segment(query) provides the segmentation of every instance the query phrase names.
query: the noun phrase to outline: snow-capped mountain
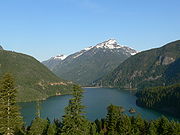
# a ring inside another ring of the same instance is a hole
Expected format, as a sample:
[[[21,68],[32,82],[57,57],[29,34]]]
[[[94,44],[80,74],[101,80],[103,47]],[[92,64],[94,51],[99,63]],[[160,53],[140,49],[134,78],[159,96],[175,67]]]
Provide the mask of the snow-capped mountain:
[[[58,55],[54,57],[52,57],[48,60],[41,62],[45,65],[51,70],[57,65],[63,61],[67,56],[65,55]]]
[[[80,51],[70,55],[66,57],[62,57],[65,58],[61,60],[62,56],[57,56],[43,62],[44,66],[45,65],[52,70],[55,74],[64,78],[64,79],[71,80],[82,85],[90,85],[94,81],[116,68],[116,67],[126,59],[132,55],[138,53],[137,51],[129,47],[118,44],[116,40],[115,39],[111,39],[104,42],[98,44],[94,46],[91,46]]]

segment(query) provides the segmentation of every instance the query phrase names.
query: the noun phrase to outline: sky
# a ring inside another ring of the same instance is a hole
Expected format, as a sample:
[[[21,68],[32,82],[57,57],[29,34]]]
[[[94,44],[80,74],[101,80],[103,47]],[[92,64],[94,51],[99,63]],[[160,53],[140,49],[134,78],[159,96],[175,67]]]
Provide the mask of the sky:
[[[0,0],[0,45],[2,45],[4,49],[24,53],[32,56],[41,61],[46,60],[53,56],[60,54],[68,55],[83,49],[84,48],[91,46],[109,39],[115,39],[122,45],[126,45],[140,51],[149,49],[159,47],[169,42],[180,39],[180,0]]]

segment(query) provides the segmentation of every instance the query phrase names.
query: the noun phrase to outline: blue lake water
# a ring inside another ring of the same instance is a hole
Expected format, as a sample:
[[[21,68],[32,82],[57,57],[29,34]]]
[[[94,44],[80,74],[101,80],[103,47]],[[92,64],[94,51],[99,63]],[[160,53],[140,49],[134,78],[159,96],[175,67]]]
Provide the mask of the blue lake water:
[[[107,112],[106,110],[107,106],[111,104],[115,105],[122,106],[126,109],[125,113],[129,115],[134,115],[141,114],[142,117],[149,120],[158,118],[158,117],[162,116],[162,114],[158,112],[152,110],[139,107],[136,104],[136,96],[134,95],[134,91],[122,90],[118,89],[102,88],[85,88],[83,103],[83,104],[88,107],[85,109],[87,118],[93,121],[98,118],[103,118],[105,117]],[[41,112],[41,117],[43,118],[47,118],[47,117],[51,120],[55,119],[56,118],[62,118],[62,117],[64,113],[64,108],[68,105],[68,101],[71,97],[71,95],[62,95],[64,96],[59,96],[51,97],[44,101],[40,104]],[[27,125],[29,125],[34,118],[36,113],[36,102],[28,102],[26,103],[20,103],[21,108],[21,112]],[[127,111],[131,108],[133,108],[137,111],[135,114],[131,114]],[[174,118],[170,116],[166,116],[172,119]]]

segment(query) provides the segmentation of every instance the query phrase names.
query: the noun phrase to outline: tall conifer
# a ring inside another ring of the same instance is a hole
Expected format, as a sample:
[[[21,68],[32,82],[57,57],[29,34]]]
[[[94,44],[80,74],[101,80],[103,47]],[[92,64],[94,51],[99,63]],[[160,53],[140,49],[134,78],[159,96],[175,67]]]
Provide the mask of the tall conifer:
[[[0,82],[0,133],[6,135],[12,135],[18,130],[22,128],[23,124],[22,118],[19,111],[19,108],[16,103],[16,97],[17,91],[14,84],[14,80],[11,74],[7,73],[3,76],[3,77]]]
[[[64,114],[62,125],[63,123],[62,131],[61,135],[89,135],[89,128],[90,128],[88,120],[85,118],[83,109],[86,107],[82,105],[83,90],[78,86],[74,85],[73,88],[73,98],[69,100],[69,104],[65,109],[65,116]]]

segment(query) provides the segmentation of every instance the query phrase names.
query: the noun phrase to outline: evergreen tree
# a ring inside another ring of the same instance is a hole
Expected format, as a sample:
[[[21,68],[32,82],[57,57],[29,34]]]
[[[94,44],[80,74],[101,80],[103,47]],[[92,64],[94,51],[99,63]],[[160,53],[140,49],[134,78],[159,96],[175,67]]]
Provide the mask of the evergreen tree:
[[[97,131],[97,127],[95,123],[93,123],[95,122],[91,123],[90,131],[90,135],[98,135]]]
[[[156,124],[157,128],[157,131],[159,135],[168,135],[169,133],[170,122],[169,121],[166,117],[162,116],[164,117],[161,117],[161,118],[157,120]]]
[[[50,124],[47,131],[47,135],[56,135],[57,131],[56,129],[56,125],[54,124]]]
[[[135,117],[134,121],[132,123],[134,128],[134,132],[135,134],[142,135],[146,134],[145,122],[144,121],[140,115],[137,115],[137,117]]]
[[[125,115],[121,115],[123,116],[119,118],[121,119],[118,120],[117,126],[118,130],[117,128],[118,132],[119,133],[123,135],[132,135],[133,133],[133,129],[131,124],[131,120],[129,116]]]
[[[95,123],[97,128],[97,132],[100,133],[100,132],[103,128],[102,127],[102,121],[97,119],[96,118]]]
[[[47,132],[48,125],[48,121],[38,117],[36,117],[32,122],[31,127],[30,125],[30,130],[28,132],[29,135],[45,135]]]
[[[180,123],[178,121],[177,123],[173,121],[171,121],[169,128],[169,133],[171,133],[171,135],[180,135]]]
[[[153,122],[149,122],[149,126],[147,131],[147,135],[157,135],[157,130]]]
[[[63,122],[62,123],[63,125],[61,133],[63,135],[89,135],[89,128],[90,128],[88,120],[85,118],[83,109],[86,107],[82,105],[82,100],[83,94],[82,96],[83,90],[78,86],[74,85],[73,88],[73,98],[69,100],[69,104],[65,109],[65,114],[63,118]]]
[[[3,76],[3,77],[1,81],[0,82],[0,133],[6,135],[12,135],[16,133],[14,132],[21,132],[22,126],[23,128],[23,123],[22,118],[20,114],[19,108],[16,103],[16,97],[17,91],[14,84],[14,80],[11,74],[7,73]]]
[[[58,133],[56,134],[61,133],[62,126],[62,122],[58,119],[54,119],[54,123],[56,127],[56,131]]]
[[[108,112],[107,117],[107,124],[108,122],[107,126],[108,124],[107,130],[108,128],[108,134],[110,135],[114,135],[118,134],[117,131],[117,127],[118,119],[120,118],[121,114],[124,110],[122,107],[114,106],[115,105],[111,105],[107,107]]]
[[[41,117],[41,113],[40,108],[41,110],[40,103],[42,102],[38,101],[36,103],[36,116],[34,120],[32,122],[30,128],[28,132],[29,135],[42,135],[47,134],[48,128],[50,124],[50,120],[47,118],[46,120],[41,118],[39,117]]]

